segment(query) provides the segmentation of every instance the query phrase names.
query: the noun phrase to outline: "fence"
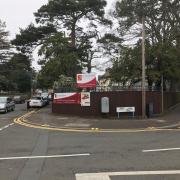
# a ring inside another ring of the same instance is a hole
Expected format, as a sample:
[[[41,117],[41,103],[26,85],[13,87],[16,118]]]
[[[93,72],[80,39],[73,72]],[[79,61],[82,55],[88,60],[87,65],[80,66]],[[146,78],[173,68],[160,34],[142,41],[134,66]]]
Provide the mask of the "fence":
[[[92,92],[106,92],[123,91],[141,91],[142,89],[142,87],[140,86],[116,86],[112,85],[114,86],[96,86],[96,88],[94,88],[88,89],[88,88],[85,90]],[[78,92],[82,90],[78,88],[77,88],[75,84],[74,85],[62,87],[60,87],[57,89],[55,89],[55,92]],[[146,87],[145,90],[148,91],[160,91],[161,89],[162,88],[150,87]]]
[[[100,116],[101,114],[101,98],[104,97],[108,97],[109,99],[109,104],[110,106],[109,111],[109,115],[112,116],[116,116],[116,107],[135,107],[135,116],[141,116],[142,114],[142,95],[141,91],[111,91],[107,92],[91,92],[91,98],[90,107],[83,107],[79,104],[55,104],[53,103],[52,107],[52,111],[55,113],[74,115],[83,116]],[[162,113],[162,96],[161,92],[157,91],[147,91],[146,94],[146,105],[151,104],[153,105],[153,114],[156,115]],[[174,105],[180,102],[180,93],[176,92],[165,92],[164,95],[164,110],[165,110]]]

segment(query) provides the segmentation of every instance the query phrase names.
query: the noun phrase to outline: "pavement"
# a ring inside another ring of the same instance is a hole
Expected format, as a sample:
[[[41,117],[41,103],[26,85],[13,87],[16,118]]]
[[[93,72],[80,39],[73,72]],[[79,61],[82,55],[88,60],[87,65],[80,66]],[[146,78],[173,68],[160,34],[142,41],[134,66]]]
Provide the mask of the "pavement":
[[[157,117],[145,119],[139,119],[133,118],[123,119],[121,116],[119,119],[116,117],[111,118],[107,117],[82,117],[57,114],[52,113],[50,105],[41,109],[29,110],[30,114],[20,119],[22,123],[26,124],[26,123],[31,125],[34,127],[42,127],[46,128],[47,127],[53,129],[53,128],[60,129],[69,130],[67,129],[80,130],[114,130],[125,130],[132,129],[130,130],[159,129],[172,129],[176,128],[176,129],[180,128],[180,104],[179,104],[164,114],[164,115]]]

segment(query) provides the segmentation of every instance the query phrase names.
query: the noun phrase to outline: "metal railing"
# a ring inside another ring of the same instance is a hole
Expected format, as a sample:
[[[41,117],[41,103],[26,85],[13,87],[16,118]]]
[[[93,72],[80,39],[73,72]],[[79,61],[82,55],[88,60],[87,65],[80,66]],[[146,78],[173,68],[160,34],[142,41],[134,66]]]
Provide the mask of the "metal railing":
[[[86,91],[95,92],[103,92],[120,91],[142,91],[142,87],[140,86],[97,86],[94,88],[87,88],[83,89]],[[82,90],[81,88],[77,88],[75,85],[73,86],[60,87],[54,90],[54,92],[58,93],[63,92],[81,92]],[[145,87],[145,91],[161,91],[161,87],[158,88],[154,87]]]

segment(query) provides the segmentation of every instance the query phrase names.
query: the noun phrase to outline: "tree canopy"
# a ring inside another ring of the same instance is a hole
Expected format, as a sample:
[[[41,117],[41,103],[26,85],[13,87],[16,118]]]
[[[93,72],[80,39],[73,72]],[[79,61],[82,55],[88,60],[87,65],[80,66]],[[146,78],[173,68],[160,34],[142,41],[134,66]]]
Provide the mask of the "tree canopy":
[[[142,29],[141,27],[142,17],[145,21],[146,41],[145,49],[146,47],[146,64],[147,76],[146,78],[149,85],[155,84],[155,86],[159,87],[161,83],[159,78],[163,75],[165,82],[169,83],[173,83],[175,79],[180,79],[180,70],[179,47],[180,36],[179,32],[180,28],[180,2],[176,0],[162,0],[158,1],[154,0],[149,0],[145,1],[139,0],[123,0],[117,2],[116,7],[116,16],[119,21],[119,33],[122,38],[126,41],[126,39],[131,39],[132,42],[136,37],[140,40],[131,47],[129,47],[129,50],[124,50],[125,54],[120,55],[120,58],[126,59],[125,61],[127,66],[130,67],[138,62],[141,57],[134,54],[135,59],[133,60],[131,65],[127,65],[129,61],[129,51],[136,51],[137,47],[139,46],[139,42],[141,42],[141,33]],[[124,68],[123,60],[119,63],[119,59],[116,60],[112,69],[117,69],[117,64],[118,62],[119,71]],[[128,77],[128,81],[131,81],[135,78],[137,78],[137,74],[133,72],[133,76],[126,71],[124,77]],[[140,68],[134,65],[134,71],[139,69]],[[114,76],[113,72],[111,76]]]
[[[8,57],[8,51],[10,47],[10,45],[8,39],[8,32],[5,30],[6,26],[4,21],[3,23],[0,19],[0,63],[2,63],[6,61]]]
[[[85,67],[89,73],[91,70],[91,61],[96,56],[92,56],[97,50],[93,49],[92,39],[98,39],[98,24],[108,25],[112,23],[104,17],[105,13],[104,9],[106,5],[106,0],[79,0],[75,1],[69,0],[51,0],[45,5],[39,8],[37,12],[34,13],[37,24],[37,26],[31,24],[25,29],[20,31],[20,32],[12,42],[22,53],[32,54],[34,48],[39,46],[39,55],[42,57],[39,61],[39,63],[42,67],[42,69],[39,76],[39,80],[43,81],[45,86],[52,86],[53,82],[57,80],[60,75],[64,75],[68,77],[75,77],[77,73],[80,73]],[[82,21],[84,25],[82,27]]]
[[[162,75],[164,78],[165,86],[169,86],[173,87],[176,81],[180,81],[180,28],[180,2],[176,0],[125,0],[117,1],[113,14],[114,21],[112,22],[105,17],[106,0],[52,0],[42,6],[34,13],[36,24],[30,24],[27,28],[19,30],[20,32],[12,42],[20,53],[22,55],[27,57],[24,65],[28,63],[27,59],[32,60],[33,51],[38,48],[39,62],[42,68],[37,76],[38,86],[49,88],[53,86],[54,82],[61,82],[61,77],[71,78],[73,79],[77,73],[84,71],[90,73],[93,66],[93,60],[106,54],[112,63],[112,67],[108,67],[108,71],[112,82],[119,83],[132,86],[137,83],[141,82],[141,67],[142,21],[145,20],[145,29],[146,35],[145,39],[146,79],[150,90],[153,87],[160,88]],[[102,26],[111,28],[106,33],[101,31]],[[2,78],[2,85],[4,82],[4,75]],[[12,57],[11,61],[13,65],[14,61]]]

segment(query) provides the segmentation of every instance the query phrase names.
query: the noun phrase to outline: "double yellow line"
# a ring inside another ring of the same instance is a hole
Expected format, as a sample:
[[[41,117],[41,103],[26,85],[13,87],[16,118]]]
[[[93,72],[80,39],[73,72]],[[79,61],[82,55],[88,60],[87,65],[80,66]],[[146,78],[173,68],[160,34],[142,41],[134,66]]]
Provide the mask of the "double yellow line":
[[[95,133],[103,133],[101,132],[108,133],[120,133],[118,132],[124,133],[141,132],[149,132],[169,130],[175,130],[175,129],[160,129],[152,127],[150,127],[143,129],[108,129],[90,128],[86,128],[88,129],[82,128],[69,128],[61,127],[59,128],[51,126],[47,124],[41,124],[30,122],[26,119],[29,117],[34,113],[38,111],[32,110],[34,111],[31,111],[18,118],[14,119],[14,123],[27,127],[39,129],[55,131],[70,132],[78,132]]]

